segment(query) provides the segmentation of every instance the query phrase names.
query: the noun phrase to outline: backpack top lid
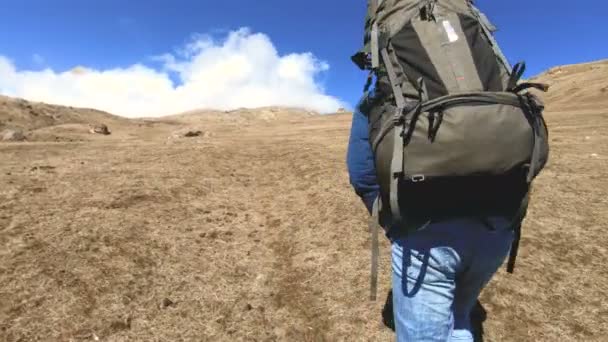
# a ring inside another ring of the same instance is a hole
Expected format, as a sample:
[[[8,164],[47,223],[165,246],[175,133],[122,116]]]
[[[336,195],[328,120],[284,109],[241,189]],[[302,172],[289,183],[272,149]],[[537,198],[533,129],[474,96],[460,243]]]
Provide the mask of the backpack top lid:
[[[368,0],[368,8],[365,20],[365,30],[363,43],[363,48],[352,56],[352,61],[362,69],[368,68],[366,60],[368,55],[372,52],[372,31],[376,28],[381,36],[389,38],[395,34],[407,23],[417,16],[426,11],[432,14],[437,12],[441,13],[445,13],[449,12],[463,14],[483,20],[493,33],[496,29],[487,19],[474,5],[474,0]]]

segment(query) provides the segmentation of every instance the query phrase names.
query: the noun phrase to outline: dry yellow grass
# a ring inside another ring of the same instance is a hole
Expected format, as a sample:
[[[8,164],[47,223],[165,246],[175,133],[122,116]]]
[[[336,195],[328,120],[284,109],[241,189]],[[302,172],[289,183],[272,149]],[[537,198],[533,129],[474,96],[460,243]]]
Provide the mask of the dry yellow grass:
[[[156,121],[107,119],[113,135],[95,137],[72,130],[75,142],[36,141],[0,144],[0,341],[253,341],[390,341],[393,334],[380,324],[381,302],[368,302],[369,244],[365,211],[348,184],[344,158],[351,116],[278,115],[259,120],[251,114],[231,120],[193,115]],[[608,111],[600,106],[560,111],[553,105],[546,116],[551,129],[552,160],[536,184],[531,209],[525,227],[518,267],[513,277],[501,271],[484,293],[481,300],[488,312],[485,341],[602,341],[608,333],[608,226],[608,181]],[[383,241],[381,284],[386,291],[390,281],[388,245]],[[172,138],[174,132],[193,128],[213,133],[211,137]],[[64,134],[58,127],[51,127],[53,134]]]

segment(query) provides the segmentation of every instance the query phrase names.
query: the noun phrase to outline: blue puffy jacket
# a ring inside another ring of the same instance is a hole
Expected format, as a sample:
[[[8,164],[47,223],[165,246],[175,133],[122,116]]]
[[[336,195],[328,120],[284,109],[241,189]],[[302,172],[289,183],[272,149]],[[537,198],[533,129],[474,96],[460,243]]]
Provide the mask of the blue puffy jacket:
[[[347,154],[347,165],[351,184],[370,212],[371,213],[374,201],[378,195],[379,191],[379,186],[377,180],[374,158],[369,140],[368,122],[368,118],[361,110],[364,101],[367,101],[365,96],[359,103],[353,114],[352,123]]]

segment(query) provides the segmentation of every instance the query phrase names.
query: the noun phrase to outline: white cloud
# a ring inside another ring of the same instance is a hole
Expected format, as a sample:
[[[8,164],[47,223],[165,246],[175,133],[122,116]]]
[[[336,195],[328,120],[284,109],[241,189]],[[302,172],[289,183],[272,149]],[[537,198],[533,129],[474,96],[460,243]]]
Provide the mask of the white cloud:
[[[280,56],[268,36],[260,33],[252,33],[245,28],[229,33],[225,40],[219,42],[206,35],[195,36],[191,43],[174,53],[165,54],[153,59],[162,64],[162,69],[158,70],[142,64],[136,64],[128,67],[105,70],[96,70],[82,66],[75,66],[72,70],[60,72],[49,69],[38,71],[18,70],[9,59],[0,55],[0,93],[32,100],[74,106],[91,107],[130,117],[167,115],[200,108],[228,109],[276,105],[308,108],[322,112],[334,111],[346,105],[338,99],[326,94],[316,78],[319,73],[327,71],[330,66],[310,53],[302,53]],[[170,78],[174,74],[182,81],[175,85]]]

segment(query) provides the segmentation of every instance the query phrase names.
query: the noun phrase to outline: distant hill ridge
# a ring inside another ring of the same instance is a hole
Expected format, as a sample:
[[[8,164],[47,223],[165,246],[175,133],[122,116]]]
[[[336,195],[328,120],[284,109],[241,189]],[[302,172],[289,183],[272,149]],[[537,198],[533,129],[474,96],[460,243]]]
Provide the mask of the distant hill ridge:
[[[186,124],[200,121],[213,120],[239,122],[244,121],[268,121],[298,119],[319,115],[318,113],[304,109],[272,106],[257,108],[242,108],[229,111],[199,109],[155,119],[142,119],[132,120],[94,109],[55,105],[18,99],[0,95],[0,130],[7,128],[14,128],[26,131],[31,131],[48,127],[73,124],[107,124],[111,126],[117,124],[125,124],[129,122],[156,121],[178,121]],[[536,81],[548,83],[551,87],[549,92],[543,96],[550,111],[565,111],[570,109],[601,110],[608,108],[608,59],[594,62],[553,67],[532,79]]]
[[[27,131],[53,126],[69,124],[94,124],[124,122],[129,120],[96,109],[78,108],[68,106],[54,105],[38,102],[34,102],[0,95],[0,130],[7,128],[19,129]]]
[[[543,96],[550,111],[563,111],[573,109],[598,110],[604,110],[608,109],[608,59],[594,62],[554,67],[533,78],[536,81],[546,83],[550,85],[550,89],[548,93]]]

